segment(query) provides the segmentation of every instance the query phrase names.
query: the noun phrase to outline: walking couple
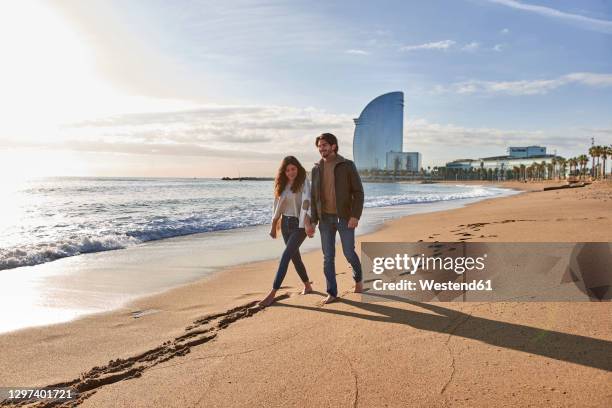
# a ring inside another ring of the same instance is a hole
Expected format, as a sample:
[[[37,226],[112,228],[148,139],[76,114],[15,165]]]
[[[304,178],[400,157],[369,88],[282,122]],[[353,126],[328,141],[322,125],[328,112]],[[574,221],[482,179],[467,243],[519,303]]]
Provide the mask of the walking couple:
[[[318,223],[324,260],[323,268],[327,286],[327,297],[324,303],[330,303],[337,299],[338,294],[335,269],[335,247],[336,231],[340,236],[343,253],[352,268],[356,294],[362,291],[362,273],[360,261],[355,251],[355,231],[363,210],[364,196],[362,184],[354,163],[338,154],[338,140],[332,133],[324,133],[316,138],[315,142],[322,159],[315,164],[311,172],[312,186],[306,175],[306,170],[294,156],[288,156],[283,159],[277,173],[275,181],[273,215],[270,236],[276,238],[279,227],[286,246],[280,260],[271,292],[260,303],[263,307],[272,304],[286,274],[291,260],[304,285],[302,295],[312,292],[311,284],[299,250],[306,237],[313,237]]]

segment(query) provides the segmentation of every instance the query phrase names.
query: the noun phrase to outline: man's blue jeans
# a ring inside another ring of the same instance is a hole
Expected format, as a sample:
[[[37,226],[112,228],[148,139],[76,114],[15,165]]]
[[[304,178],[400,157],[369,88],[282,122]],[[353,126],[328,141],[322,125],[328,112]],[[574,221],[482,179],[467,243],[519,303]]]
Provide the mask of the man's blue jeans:
[[[336,215],[332,215],[323,213],[319,223],[319,229],[321,237],[322,250],[324,257],[324,272],[327,283],[327,293],[334,297],[338,296],[335,269],[335,245],[336,231],[339,232],[343,253],[345,257],[352,267],[354,282],[361,282],[362,278],[362,271],[360,261],[355,251],[355,229],[348,228],[348,219],[340,218]]]
[[[285,216],[283,214],[281,221],[281,231],[286,247],[281,257],[275,279],[273,285],[273,289],[279,290],[285,277],[290,261],[292,261],[297,272],[303,282],[310,282],[300,254],[299,249],[306,237],[305,228],[299,228],[299,221],[297,217]]]

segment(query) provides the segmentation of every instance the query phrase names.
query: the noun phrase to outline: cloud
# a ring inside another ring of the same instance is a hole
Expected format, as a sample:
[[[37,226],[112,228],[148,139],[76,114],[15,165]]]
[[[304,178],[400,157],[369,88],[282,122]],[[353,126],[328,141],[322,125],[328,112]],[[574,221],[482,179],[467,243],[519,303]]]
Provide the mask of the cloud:
[[[451,49],[458,45],[456,41],[452,40],[442,40],[444,41],[431,42],[423,44],[417,45],[401,46],[398,50],[406,52],[422,50],[441,50],[443,51]],[[460,49],[460,51],[469,52],[475,52],[479,49],[481,44],[475,41],[473,41],[463,45]]]
[[[465,81],[453,84],[449,87],[436,87],[437,91],[449,91],[461,94],[496,94],[519,95],[541,95],[546,94],[563,86],[573,84],[577,84],[600,88],[612,86],[612,74],[603,74],[583,72],[581,73],[573,73],[552,79],[529,80],[509,81],[491,81],[473,80]]]
[[[350,50],[346,50],[345,53],[355,55],[369,55],[369,52],[359,49],[348,49]]]
[[[580,129],[581,131],[590,133],[596,136],[606,137],[607,135],[607,142],[606,140],[604,144],[608,144],[612,143],[612,127],[608,128],[582,128]],[[600,144],[599,141],[596,140],[596,144]]]
[[[480,46],[481,45],[477,42],[471,42],[462,47],[462,49],[463,51],[474,52],[478,50]]]
[[[337,135],[344,151],[351,151],[353,126],[352,115],[335,114],[311,107],[301,108],[285,106],[223,105],[208,105],[194,109],[175,111],[127,114],[73,123],[62,127],[57,135],[47,140],[0,137],[0,147],[107,153],[134,155],[160,155],[181,157],[238,158],[243,157],[261,160],[275,160],[289,152],[302,155],[309,160],[316,160],[317,154],[313,141],[316,136],[323,132],[331,132]]]
[[[510,33],[510,30],[507,28],[502,28],[504,29],[500,30],[500,33],[505,35]]]
[[[561,20],[574,24],[583,28],[607,34],[612,34],[612,21],[592,18],[576,14],[572,14],[548,7],[524,3],[514,0],[488,0],[492,3],[503,5],[512,8],[537,14],[544,16]]]
[[[414,119],[406,122],[406,131],[410,138],[418,138],[420,143],[426,145],[461,146],[495,146],[504,148],[511,144],[542,143],[544,133],[540,130],[530,131],[505,130],[493,128],[473,128],[460,126],[452,124],[445,124],[431,123],[425,119]]]
[[[496,44],[492,49],[493,51],[500,52],[503,50],[503,45],[501,44]]]
[[[452,40],[442,40],[444,41],[433,42],[417,45],[404,46],[400,47],[399,51],[404,51],[427,50],[446,50],[455,45],[457,43]]]
[[[433,123],[423,118],[418,118],[405,121],[404,150],[422,152],[425,165],[442,165],[446,162],[461,158],[476,158],[506,154],[506,149],[511,146],[538,145],[546,146],[549,152],[556,152],[562,156],[569,157],[584,150],[584,140],[575,137],[575,129],[557,129],[548,131],[538,129],[530,130],[504,129],[485,127],[469,127],[452,124]]]

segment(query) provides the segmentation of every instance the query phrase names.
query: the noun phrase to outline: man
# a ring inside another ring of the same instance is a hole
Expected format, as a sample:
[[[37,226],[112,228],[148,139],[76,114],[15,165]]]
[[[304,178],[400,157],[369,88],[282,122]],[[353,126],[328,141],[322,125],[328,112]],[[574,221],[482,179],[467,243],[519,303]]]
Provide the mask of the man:
[[[324,272],[327,283],[327,296],[325,303],[335,301],[338,295],[335,270],[335,246],[336,230],[339,234],[344,255],[352,267],[355,284],[355,293],[361,293],[363,288],[362,279],[362,271],[360,261],[355,251],[355,231],[362,213],[364,200],[364,193],[360,177],[353,162],[344,158],[338,154],[338,144],[337,139],[332,133],[324,133],[317,137],[315,143],[322,158],[312,169],[311,210],[311,225],[306,231],[309,236],[314,235],[314,227],[319,224],[324,262]]]

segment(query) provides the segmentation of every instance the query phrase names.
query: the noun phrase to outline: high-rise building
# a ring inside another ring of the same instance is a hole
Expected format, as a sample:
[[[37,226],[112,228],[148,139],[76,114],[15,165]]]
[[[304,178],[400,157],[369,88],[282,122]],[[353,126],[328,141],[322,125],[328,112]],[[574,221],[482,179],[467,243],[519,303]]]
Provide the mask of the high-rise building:
[[[355,127],[353,146],[353,156],[355,164],[358,170],[370,170],[374,169],[393,170],[392,163],[387,163],[387,152],[403,152],[403,119],[404,97],[403,92],[391,92],[377,97],[365,106],[358,119],[354,119]]]

